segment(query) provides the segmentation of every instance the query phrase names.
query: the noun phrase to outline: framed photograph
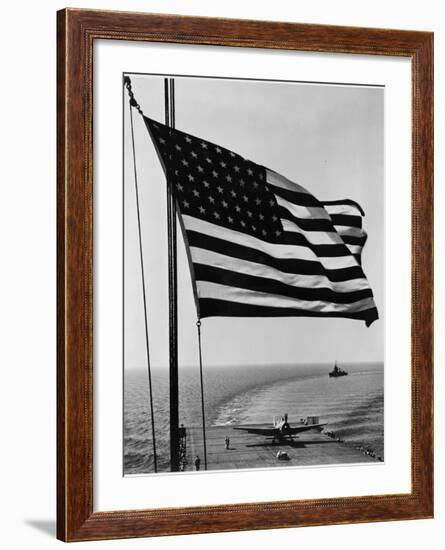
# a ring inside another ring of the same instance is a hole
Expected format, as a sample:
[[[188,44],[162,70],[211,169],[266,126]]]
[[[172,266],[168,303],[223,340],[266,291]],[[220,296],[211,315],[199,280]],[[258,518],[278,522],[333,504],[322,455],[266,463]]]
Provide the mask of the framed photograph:
[[[422,518],[433,516],[433,299],[433,33],[68,9],[58,12],[58,536],[63,541],[89,540]]]

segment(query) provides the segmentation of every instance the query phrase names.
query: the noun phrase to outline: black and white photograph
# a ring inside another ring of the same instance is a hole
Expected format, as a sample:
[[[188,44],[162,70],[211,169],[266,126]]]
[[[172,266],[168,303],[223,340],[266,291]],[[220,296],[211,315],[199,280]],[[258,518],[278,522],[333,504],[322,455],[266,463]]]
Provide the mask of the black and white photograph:
[[[197,75],[141,74],[123,74],[123,305],[123,472],[125,476],[234,470],[312,467],[384,463],[384,306],[385,210],[384,151],[385,87],[336,83],[212,78]]]
[[[438,465],[444,463],[445,341],[444,289],[445,170],[444,141],[440,101],[445,95],[445,20],[441,3],[428,0],[419,4],[375,0],[359,7],[352,0],[301,2],[170,0],[77,0],[74,5],[45,0],[3,4],[2,47],[5,84],[2,88],[3,167],[2,376],[2,546],[7,550],[59,550],[64,542],[110,550],[185,550],[220,550],[294,548],[355,550],[440,548],[445,537],[445,477]]]

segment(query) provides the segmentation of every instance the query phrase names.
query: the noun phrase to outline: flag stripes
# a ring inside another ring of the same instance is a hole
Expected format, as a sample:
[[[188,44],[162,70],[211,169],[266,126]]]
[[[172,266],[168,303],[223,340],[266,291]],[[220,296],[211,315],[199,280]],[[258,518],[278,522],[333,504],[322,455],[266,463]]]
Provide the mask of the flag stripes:
[[[332,282],[324,275],[310,275],[299,273],[289,272],[285,272],[265,264],[242,259],[197,247],[190,247],[190,251],[193,252],[194,265],[203,265],[214,266],[221,269],[227,269],[233,272],[273,279],[284,282],[285,284],[294,286],[298,288],[321,289],[327,288],[332,289]],[[353,280],[340,281],[335,284],[335,291],[341,295],[341,300],[344,293],[352,293],[358,290],[369,288],[368,282],[364,279],[351,279]]]
[[[201,248],[214,251],[228,256],[263,264],[284,272],[311,275],[324,275],[331,283],[363,278],[363,271],[357,264],[350,267],[338,267],[334,269],[328,269],[320,262],[313,259],[304,259],[304,255],[308,253],[308,248],[286,245],[280,250],[276,250],[265,243],[260,247],[245,246],[239,243],[241,234],[237,235],[233,231],[233,240],[227,241],[228,233],[225,233],[225,238],[220,238],[204,233],[205,230],[209,231],[210,227],[201,226],[202,232],[189,230],[190,224],[184,220],[189,246],[193,248]]]
[[[209,299],[201,296],[199,300],[200,306],[200,314],[202,318],[214,316],[229,317],[315,317],[332,318],[339,317],[360,320],[365,320],[368,326],[371,322],[372,316],[364,317],[364,312],[351,312],[349,311],[340,313],[333,311],[326,311],[304,310],[293,307],[267,307],[244,303],[218,299],[214,298]],[[375,317],[374,320],[379,317]]]
[[[197,281],[197,286],[199,295],[204,298],[209,298],[224,299],[230,301],[268,307],[288,307],[307,311],[330,312],[340,313],[346,311],[353,313],[362,311],[368,309],[373,306],[373,298],[368,298],[347,304],[343,304],[328,302],[320,300],[313,301],[294,298],[289,297],[282,294],[274,294],[268,291],[260,292],[254,289],[205,281]]]
[[[362,228],[362,219],[360,216],[340,214],[331,214],[331,219],[334,226],[347,226],[351,227]]]
[[[266,277],[263,275],[249,275],[239,271],[231,271],[214,266],[196,263],[194,267],[196,280],[214,283],[219,283],[247,290],[255,290],[255,291],[278,295],[299,300],[322,302],[332,302],[341,306],[346,304],[350,305],[359,302],[364,299],[372,297],[372,291],[368,288],[361,290],[357,290],[346,293],[335,292],[330,288],[315,287],[315,288],[295,286],[286,282],[282,282],[281,277]]]
[[[336,253],[344,255],[351,255],[357,263],[361,266],[361,255],[363,246],[366,241],[366,234],[362,227],[362,219],[363,211],[357,203],[349,200],[320,203],[313,196],[313,203],[317,202],[319,207],[314,206],[309,209],[302,209],[298,203],[303,195],[302,188],[298,186],[298,192],[290,191],[290,180],[283,181],[281,176],[266,169],[267,181],[272,178],[275,184],[272,188],[276,194],[282,218],[283,227],[288,231],[295,231],[295,226],[306,231],[319,231],[325,241],[331,239],[340,244]],[[310,221],[300,217],[304,214],[311,217]],[[351,244],[347,243],[347,239],[357,239]],[[322,258],[325,251],[319,251]],[[295,224],[291,227],[288,222]],[[314,243],[314,237],[312,237],[312,243]],[[318,240],[316,244],[321,244]]]

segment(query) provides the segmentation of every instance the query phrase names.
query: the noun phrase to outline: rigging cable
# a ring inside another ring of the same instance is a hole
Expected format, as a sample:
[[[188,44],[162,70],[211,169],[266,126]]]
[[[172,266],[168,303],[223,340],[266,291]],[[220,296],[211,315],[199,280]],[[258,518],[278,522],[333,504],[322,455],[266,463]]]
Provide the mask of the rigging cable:
[[[206,438],[205,415],[205,407],[204,392],[203,375],[202,360],[201,337],[201,321],[199,317],[196,323],[198,335],[199,357],[200,374],[201,396],[201,404],[202,422],[203,440],[204,460],[205,470],[207,470],[207,457]]]
[[[133,111],[132,107],[135,107],[142,116],[144,114],[135,99],[131,87],[131,82],[129,78],[125,77],[124,82],[130,97],[130,115],[132,144],[135,189],[137,216],[137,220],[139,240],[139,247],[141,270],[142,286],[144,313],[147,366],[149,387],[149,394],[151,422],[154,464],[154,471],[157,472],[157,464],[156,441],[154,417],[151,369],[149,346],[148,323],[144,265],[142,241],[141,222],[140,215],[139,194],[136,165],[135,147],[133,117]]]

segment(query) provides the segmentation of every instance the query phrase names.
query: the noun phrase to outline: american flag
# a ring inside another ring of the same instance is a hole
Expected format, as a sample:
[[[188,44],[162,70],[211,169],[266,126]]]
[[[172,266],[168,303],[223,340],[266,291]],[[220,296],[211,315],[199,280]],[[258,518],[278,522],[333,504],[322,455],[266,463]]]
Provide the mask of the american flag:
[[[298,316],[323,317],[340,317],[364,320],[368,327],[378,316],[372,291],[361,266],[361,253],[367,237],[362,227],[363,210],[352,200],[321,202],[304,188],[269,169],[254,163],[225,148],[144,117],[146,124],[175,197],[188,253],[199,317],[222,316],[263,317]]]

